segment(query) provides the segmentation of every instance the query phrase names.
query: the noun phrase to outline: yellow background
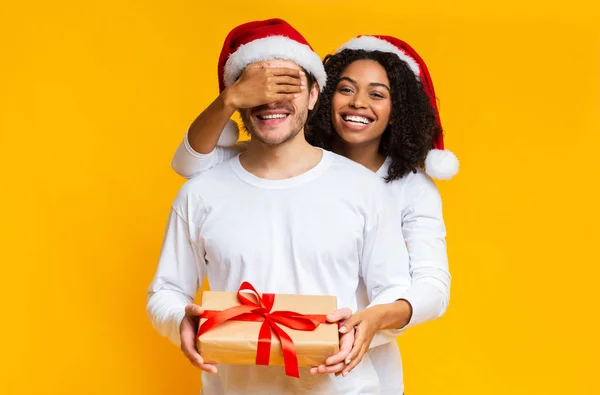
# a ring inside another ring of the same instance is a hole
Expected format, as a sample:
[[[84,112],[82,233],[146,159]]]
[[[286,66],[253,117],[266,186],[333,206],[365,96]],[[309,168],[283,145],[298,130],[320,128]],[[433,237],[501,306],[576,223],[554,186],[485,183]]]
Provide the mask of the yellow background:
[[[453,285],[449,311],[443,319],[412,330],[400,339],[405,361],[408,395],[461,395],[600,394],[598,302],[600,197],[597,189],[600,136],[600,20],[593,2],[508,1],[491,4],[481,1],[344,1],[303,1],[219,2],[213,7],[206,1],[107,0],[103,1],[3,1],[0,14],[1,277],[0,394],[198,394],[198,372],[186,362],[178,349],[156,334],[145,315],[145,292],[155,269],[169,206],[183,180],[170,169],[170,160],[189,123],[217,94],[216,62],[224,36],[235,24],[279,15],[298,27],[322,56],[357,33],[393,34],[411,43],[427,61],[440,101],[447,145],[461,158],[462,171],[453,181],[439,184],[444,202]]]

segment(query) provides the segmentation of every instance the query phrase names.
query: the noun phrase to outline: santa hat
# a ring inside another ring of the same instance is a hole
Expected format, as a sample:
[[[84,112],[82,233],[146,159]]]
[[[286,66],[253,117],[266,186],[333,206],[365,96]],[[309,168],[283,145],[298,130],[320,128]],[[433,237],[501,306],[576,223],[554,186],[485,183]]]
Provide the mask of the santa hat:
[[[286,21],[279,19],[269,19],[269,20],[249,22],[236,27],[228,34],[223,45],[218,64],[219,87],[221,92],[236,81],[248,65],[261,61],[266,61],[276,59],[283,59],[292,61],[302,67],[315,78],[321,90],[326,86],[326,73],[322,61],[303,36]],[[233,145],[238,139],[239,131],[236,123],[230,120],[223,131],[218,145]]]
[[[403,41],[393,37],[387,36],[360,36],[351,40],[338,49],[336,54],[346,49],[356,50],[377,51],[392,53],[397,55],[401,60],[405,61],[416,77],[420,81],[426,92],[435,111],[437,122],[441,130],[441,122],[434,89],[432,81],[428,70],[424,61],[413,48]],[[459,171],[459,162],[456,156],[450,151],[444,148],[443,134],[441,133],[433,138],[433,149],[430,150],[425,159],[425,171],[432,177],[438,179],[450,179]]]

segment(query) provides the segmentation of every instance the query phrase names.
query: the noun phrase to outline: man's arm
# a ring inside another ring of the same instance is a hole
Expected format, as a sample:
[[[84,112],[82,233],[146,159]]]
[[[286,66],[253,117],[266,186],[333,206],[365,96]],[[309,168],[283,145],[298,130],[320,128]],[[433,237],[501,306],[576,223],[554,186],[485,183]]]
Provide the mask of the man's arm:
[[[193,302],[206,273],[205,264],[202,251],[198,251],[198,247],[192,240],[188,223],[186,219],[173,208],[169,218],[158,266],[153,280],[148,290],[147,312],[152,324],[162,336],[167,336],[175,345],[180,345],[180,326],[185,314],[185,306]]]
[[[409,291],[411,280],[409,269],[409,257],[402,234],[400,215],[395,210],[383,186],[374,193],[382,199],[373,199],[373,205],[366,219],[363,248],[361,259],[361,273],[366,286],[370,302],[368,308],[354,314],[340,329],[341,334],[355,329],[355,338],[353,347],[345,361],[346,366],[341,373],[345,376],[360,362],[368,350],[376,333],[379,345],[393,340],[398,333],[399,329],[409,322],[412,309],[409,303],[401,298]]]
[[[392,303],[402,298],[410,288],[411,280],[409,265],[409,256],[402,233],[402,225],[399,213],[398,214],[383,186],[376,192],[380,195],[374,200],[370,218],[367,218],[361,262],[361,272],[367,291],[370,303],[368,307],[385,304]]]

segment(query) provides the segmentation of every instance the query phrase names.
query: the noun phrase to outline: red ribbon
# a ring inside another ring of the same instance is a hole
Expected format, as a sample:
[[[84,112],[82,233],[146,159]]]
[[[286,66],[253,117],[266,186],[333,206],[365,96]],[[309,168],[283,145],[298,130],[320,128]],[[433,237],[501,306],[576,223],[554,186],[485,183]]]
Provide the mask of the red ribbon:
[[[232,307],[222,311],[206,311],[200,316],[207,319],[200,327],[197,338],[216,326],[229,320],[263,322],[259,332],[256,360],[256,365],[269,365],[271,341],[271,330],[275,333],[281,344],[283,351],[285,371],[288,376],[299,378],[298,362],[294,343],[290,337],[278,324],[297,330],[306,331],[313,331],[322,323],[326,323],[326,315],[306,315],[289,311],[279,311],[271,312],[276,294],[264,293],[261,297],[252,285],[244,281],[236,294],[241,305]],[[251,300],[244,296],[242,291],[252,291],[256,297],[257,302]]]

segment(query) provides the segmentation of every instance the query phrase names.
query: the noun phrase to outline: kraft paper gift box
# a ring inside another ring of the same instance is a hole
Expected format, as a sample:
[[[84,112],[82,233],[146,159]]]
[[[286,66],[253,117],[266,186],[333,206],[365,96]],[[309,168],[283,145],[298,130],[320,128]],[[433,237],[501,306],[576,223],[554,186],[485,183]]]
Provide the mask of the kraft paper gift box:
[[[297,360],[297,366],[308,367],[318,366],[325,363],[326,359],[339,351],[339,337],[337,324],[326,323],[325,316],[337,309],[336,296],[323,296],[280,294],[262,294],[262,307],[266,304],[267,308],[262,308],[259,301],[253,293],[242,292],[242,288],[254,290],[250,284],[244,283],[238,292],[229,292],[207,291],[203,293],[202,303],[205,313],[201,318],[197,341],[197,348],[206,363],[244,365],[256,365],[259,339],[259,333],[264,322],[264,314],[245,314],[259,321],[243,321],[244,317],[233,318],[220,323],[203,332],[202,326],[211,315],[215,315],[234,307],[252,309],[259,312],[267,312],[269,303],[273,304],[268,314],[272,318],[270,328],[263,328],[263,333],[270,337],[270,352],[265,353],[263,348],[262,363],[275,366],[286,366],[286,374],[298,377],[293,372],[295,368],[288,369],[291,363],[285,364],[282,346],[275,332],[285,332],[292,340]],[[312,330],[293,330],[284,323],[278,323],[278,312],[284,312],[283,317],[292,311],[292,318],[298,318],[293,313],[298,313],[320,321],[317,327]],[[241,303],[238,294],[246,299],[246,303]],[[273,320],[280,329],[272,328]]]

